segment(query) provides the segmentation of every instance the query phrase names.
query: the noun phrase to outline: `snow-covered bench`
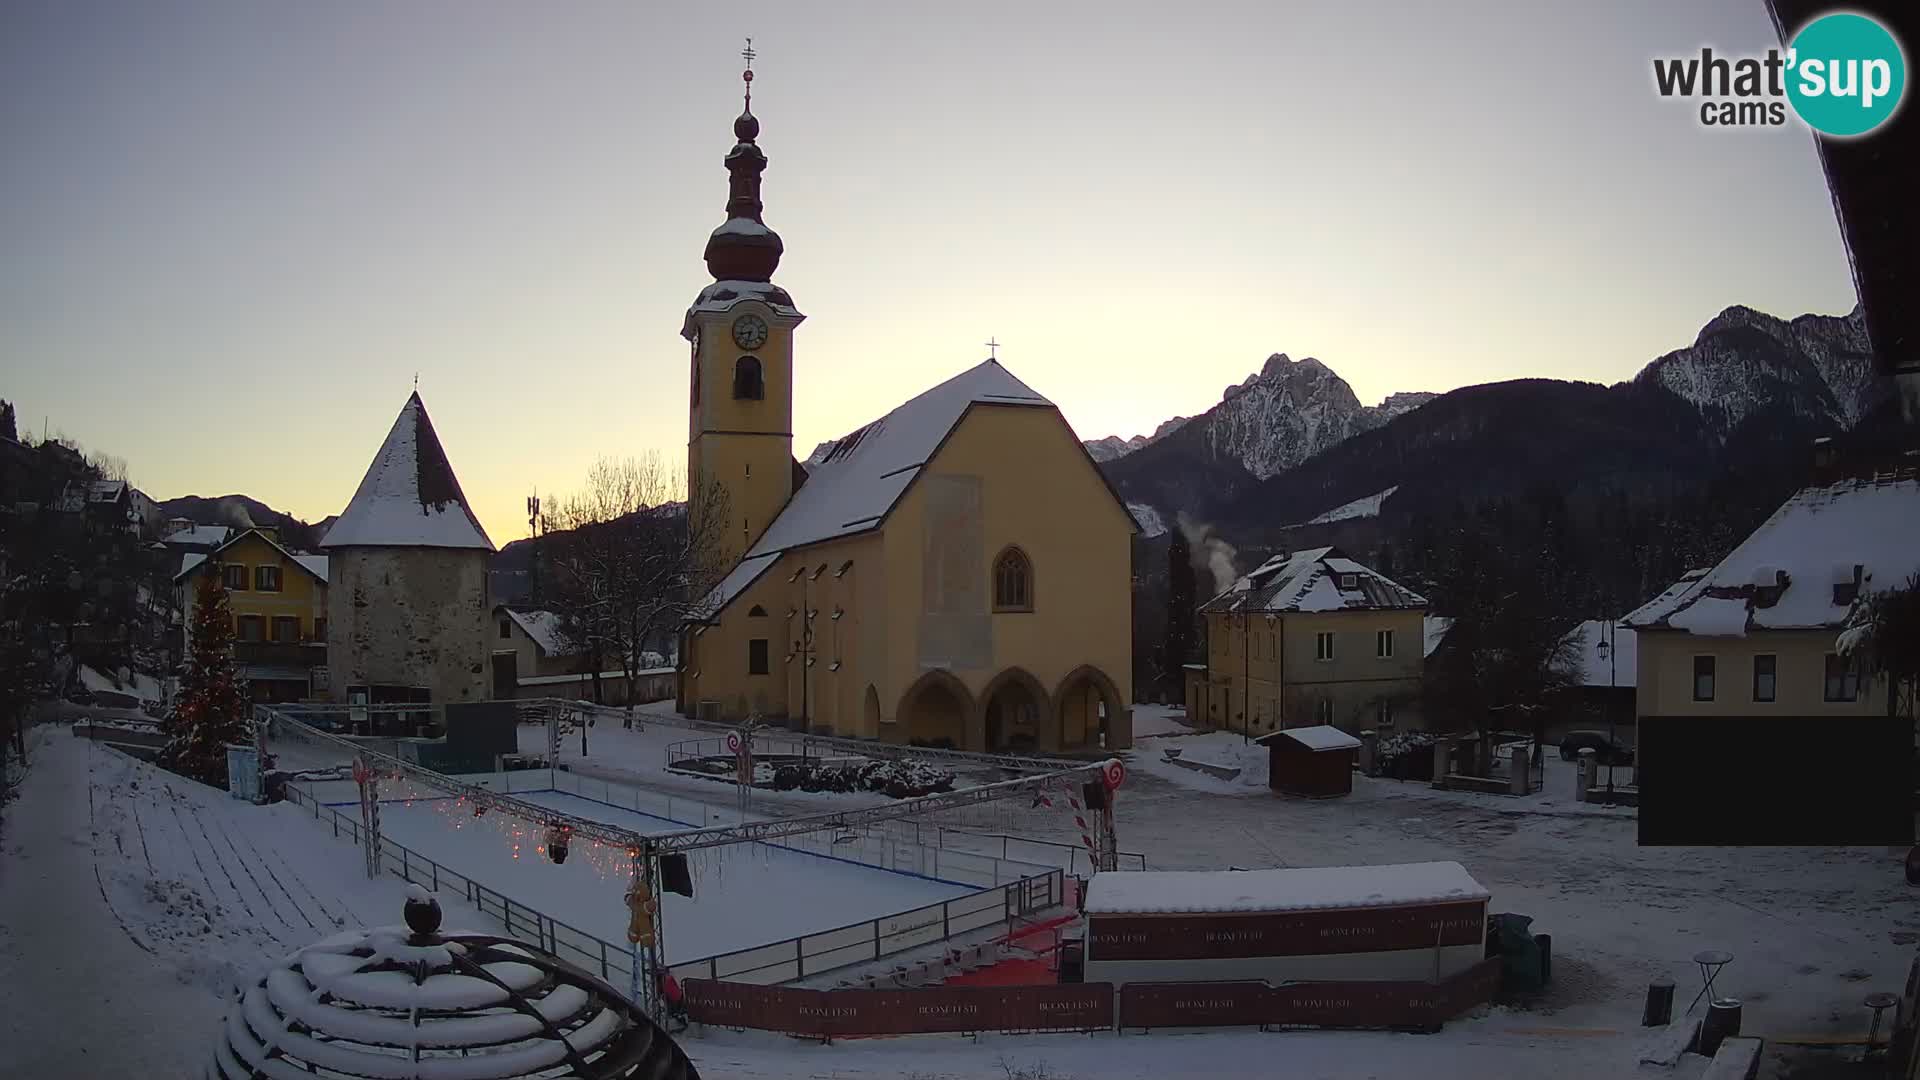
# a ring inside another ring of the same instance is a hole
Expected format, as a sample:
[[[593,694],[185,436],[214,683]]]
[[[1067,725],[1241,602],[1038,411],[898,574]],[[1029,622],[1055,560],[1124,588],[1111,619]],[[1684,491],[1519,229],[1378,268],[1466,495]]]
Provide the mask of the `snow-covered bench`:
[[[1181,755],[1168,757],[1171,763],[1190,770],[1200,772],[1224,780],[1230,781],[1238,778],[1242,771],[1240,767],[1222,765]]]
[[[1702,1080],[1753,1080],[1758,1071],[1763,1041],[1756,1037],[1730,1036],[1724,1039],[1705,1071],[1701,1074]]]

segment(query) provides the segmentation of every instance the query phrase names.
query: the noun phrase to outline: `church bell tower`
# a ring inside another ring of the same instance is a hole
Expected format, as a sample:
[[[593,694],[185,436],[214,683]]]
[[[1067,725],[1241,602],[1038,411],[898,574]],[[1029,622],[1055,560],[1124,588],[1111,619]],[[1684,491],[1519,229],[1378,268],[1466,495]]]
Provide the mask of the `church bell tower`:
[[[804,319],[787,293],[770,281],[783,252],[782,240],[762,220],[761,177],[768,160],[756,144],[760,121],[751,113],[751,40],[745,50],[746,105],[733,127],[737,142],[723,161],[731,179],[726,220],[711,233],[703,256],[714,283],[704,288],[688,311],[681,331],[691,344],[688,476],[690,496],[697,497],[719,485],[727,493],[728,546],[737,558],[753,546],[793,494],[796,467],[792,452],[793,379],[792,332]]]

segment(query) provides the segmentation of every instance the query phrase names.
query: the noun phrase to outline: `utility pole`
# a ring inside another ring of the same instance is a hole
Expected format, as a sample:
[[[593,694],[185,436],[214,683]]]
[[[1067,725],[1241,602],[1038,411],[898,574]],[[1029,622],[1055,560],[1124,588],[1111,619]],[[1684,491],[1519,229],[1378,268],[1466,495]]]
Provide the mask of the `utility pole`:
[[[1617,620],[1610,619],[1607,626],[1609,643],[1605,650],[1609,663],[1610,675],[1608,705],[1607,789],[1609,806],[1614,805],[1614,761],[1617,756],[1616,745],[1616,727],[1618,708],[1615,699],[1617,692]]]
[[[1243,631],[1243,708],[1241,713],[1243,740],[1243,744],[1250,744],[1251,700],[1250,661],[1250,636],[1251,614],[1245,609],[1244,600],[1241,615]]]
[[[528,497],[526,503],[532,547],[532,553],[530,561],[530,598],[533,605],[538,607],[540,599],[539,564],[540,560],[539,529],[541,518],[541,501],[536,492]]]

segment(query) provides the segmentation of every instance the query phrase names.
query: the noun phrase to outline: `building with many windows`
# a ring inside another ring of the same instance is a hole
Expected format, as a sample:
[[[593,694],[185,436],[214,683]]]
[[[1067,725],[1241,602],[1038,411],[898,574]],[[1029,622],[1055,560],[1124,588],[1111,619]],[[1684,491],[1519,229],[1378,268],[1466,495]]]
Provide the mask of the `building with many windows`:
[[[180,610],[187,613],[183,634],[190,635],[201,579],[208,573],[219,573],[227,589],[233,624],[236,672],[249,682],[254,701],[299,701],[313,696],[316,673],[324,673],[327,664],[328,564],[327,556],[294,552],[281,545],[273,528],[256,527],[233,531],[226,540],[206,553],[190,552],[181,556],[181,566],[174,578]],[[183,641],[185,656],[191,641]]]
[[[711,234],[704,256],[713,279],[690,306],[681,331],[691,344],[689,490],[726,490],[731,569],[682,636],[679,705],[686,713],[736,721],[750,715],[841,735],[980,750],[1120,748],[1131,745],[1131,545],[1136,525],[1055,405],[990,358],[817,452],[805,467],[793,458],[794,334],[804,317],[771,278],[784,247],[761,219],[759,122],[748,109],[735,121],[727,220]]]
[[[1188,715],[1203,726],[1258,734],[1291,727],[1328,724],[1350,732],[1384,726],[1421,727],[1419,700],[1428,636],[1426,599],[1329,546],[1276,555],[1200,607],[1206,630],[1206,666],[1188,679]]]
[[[1864,595],[1901,586],[1920,569],[1920,476],[1908,466],[1819,482],[1796,493],[1716,566],[1693,572],[1623,619],[1622,625],[1637,632],[1637,717],[1730,716],[1834,717],[1887,715],[1885,679],[1866,679],[1838,646],[1840,632]]]

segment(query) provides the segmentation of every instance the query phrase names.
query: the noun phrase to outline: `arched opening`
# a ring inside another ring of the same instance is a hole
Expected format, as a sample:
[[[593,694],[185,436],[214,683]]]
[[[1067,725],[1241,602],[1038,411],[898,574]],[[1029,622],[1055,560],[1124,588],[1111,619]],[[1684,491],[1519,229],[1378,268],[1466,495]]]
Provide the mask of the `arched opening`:
[[[878,736],[880,721],[880,706],[876,688],[870,683],[866,688],[863,704],[863,720],[861,734],[868,737]]]
[[[1020,548],[1009,546],[996,556],[993,566],[993,586],[994,610],[998,612],[1029,612],[1033,610],[1033,570],[1031,561]]]
[[[764,382],[761,361],[754,356],[742,356],[735,362],[733,395],[735,399],[751,400],[761,400],[764,396]]]
[[[903,696],[896,717],[907,743],[947,748],[966,748],[967,721],[973,707],[972,697],[963,684],[948,671],[926,671]]]
[[[1047,695],[1043,686],[1028,672],[1015,668],[1002,672],[990,682],[983,693],[983,747],[990,752],[1025,752],[1054,749],[1048,731],[1042,726],[1049,713]]]
[[[767,617],[767,612],[763,606],[755,604],[748,612],[748,617]]]
[[[1126,715],[1118,688],[1104,672],[1090,665],[1084,665],[1065,676],[1054,695],[1060,749],[1098,748],[1111,750],[1128,748],[1131,744],[1130,724],[1122,725],[1121,721]]]

